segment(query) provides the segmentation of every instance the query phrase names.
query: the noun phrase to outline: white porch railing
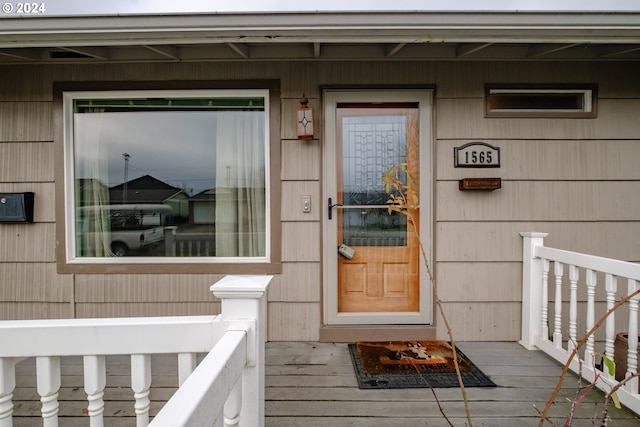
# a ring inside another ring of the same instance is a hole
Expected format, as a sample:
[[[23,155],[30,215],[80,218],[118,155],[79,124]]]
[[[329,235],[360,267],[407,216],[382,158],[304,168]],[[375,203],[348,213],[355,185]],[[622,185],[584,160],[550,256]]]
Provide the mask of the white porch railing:
[[[214,256],[216,247],[215,240],[216,236],[210,233],[177,233],[177,227],[173,226],[167,226],[164,233],[165,255],[171,257],[180,256]]]
[[[520,343],[528,349],[540,349],[563,364],[567,362],[576,345],[587,332],[592,329],[598,320],[621,299],[637,291],[640,287],[640,264],[627,262],[545,247],[543,242],[548,233],[521,232],[523,239],[523,281],[522,336]],[[604,334],[604,342],[596,342],[594,335],[589,337],[582,353],[577,353],[569,368],[591,382],[596,380],[596,386],[606,392],[619,383],[612,374],[597,367],[598,353],[614,361],[614,345],[617,332],[628,333],[628,345],[622,356],[627,362],[626,378],[638,370],[638,312],[640,296],[638,294],[607,316],[602,327]],[[640,415],[640,397],[637,377],[627,382],[617,393],[621,403]],[[616,331],[616,313],[628,321],[623,331]],[[586,296],[586,304],[579,304],[578,293]],[[569,315],[563,314],[563,304],[568,301]],[[605,297],[599,301],[595,301],[597,292]],[[584,330],[578,331],[578,325],[584,325]],[[625,281],[627,286],[617,285]],[[568,286],[563,286],[568,278]],[[569,295],[565,295],[567,288]]]
[[[112,319],[93,319],[6,321],[0,322],[0,427],[12,427],[13,398],[16,358],[36,357],[37,379],[37,391],[41,398],[43,427],[58,427],[58,393],[61,385],[60,358],[66,356],[84,356],[84,386],[88,402],[88,424],[92,427],[103,427],[104,391],[106,384],[106,370],[105,355],[131,354],[132,403],[135,409],[138,427],[190,426],[234,426],[259,427],[264,425],[264,361],[266,290],[272,276],[227,276],[211,287],[212,292],[222,300],[222,314],[215,316]],[[177,355],[179,368],[179,389],[149,424],[151,376],[150,354],[169,353]],[[202,362],[196,367],[196,353],[208,353]]]

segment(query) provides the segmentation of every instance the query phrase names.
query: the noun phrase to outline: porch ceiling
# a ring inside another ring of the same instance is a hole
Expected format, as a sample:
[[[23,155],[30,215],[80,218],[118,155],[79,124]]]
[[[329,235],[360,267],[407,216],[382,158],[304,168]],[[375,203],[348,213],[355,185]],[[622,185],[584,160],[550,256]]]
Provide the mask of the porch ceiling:
[[[211,14],[179,15],[149,15],[6,18],[0,19],[0,64],[24,63],[167,62],[250,60],[520,60],[640,60],[640,12],[373,12],[345,13],[317,12],[313,13]]]

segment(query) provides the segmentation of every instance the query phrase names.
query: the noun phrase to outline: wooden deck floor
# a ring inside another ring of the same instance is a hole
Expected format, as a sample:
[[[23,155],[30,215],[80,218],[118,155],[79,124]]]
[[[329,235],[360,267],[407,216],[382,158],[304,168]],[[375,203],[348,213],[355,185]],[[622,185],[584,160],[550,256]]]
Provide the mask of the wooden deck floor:
[[[270,343],[267,348],[266,410],[268,427],[303,426],[307,427],[380,426],[390,427],[423,426],[449,426],[440,413],[433,395],[429,389],[380,390],[359,390],[345,344],[292,343]],[[459,348],[497,384],[497,388],[468,388],[467,392],[474,426],[537,426],[539,418],[533,404],[542,409],[556,383],[562,367],[541,352],[530,352],[516,343],[474,343],[458,343]],[[437,397],[454,426],[465,426],[466,419],[459,389],[436,389]],[[594,411],[603,409],[603,400],[601,392],[594,391],[579,408],[574,426],[590,426]],[[578,384],[576,376],[571,376],[566,382],[561,396],[551,412],[552,419],[562,425],[561,418],[569,413],[569,404],[565,398],[574,396]],[[639,426],[640,422],[634,414],[626,410],[614,410],[610,426]]]
[[[427,389],[381,390],[359,390],[346,344],[270,342],[267,347],[266,392],[266,427],[348,427],[371,426],[392,427],[448,425],[438,410],[434,395]],[[542,408],[556,383],[561,366],[540,352],[529,352],[516,343],[460,343],[459,348],[499,386],[492,388],[468,388],[467,392],[474,426],[534,426],[538,424],[538,417],[533,405]],[[127,357],[110,357],[107,364],[108,386],[106,391],[105,426],[132,426],[136,423],[130,417],[134,415]],[[83,391],[81,358],[65,358],[62,363],[63,383],[60,393],[60,427],[88,426],[86,415],[86,398]],[[43,425],[39,415],[40,405],[36,390],[33,361],[28,360],[18,364],[14,416],[14,427]],[[153,380],[151,414],[155,414],[174,392],[177,379],[175,358],[156,356],[152,358]],[[437,397],[454,426],[464,426],[466,421],[459,389],[436,389]],[[594,412],[603,410],[603,401],[601,392],[593,391],[577,410],[574,426],[591,426]],[[561,426],[569,410],[568,398],[574,397],[578,381],[571,375],[551,412],[551,418]],[[612,409],[610,426],[639,426],[640,419],[630,411]]]

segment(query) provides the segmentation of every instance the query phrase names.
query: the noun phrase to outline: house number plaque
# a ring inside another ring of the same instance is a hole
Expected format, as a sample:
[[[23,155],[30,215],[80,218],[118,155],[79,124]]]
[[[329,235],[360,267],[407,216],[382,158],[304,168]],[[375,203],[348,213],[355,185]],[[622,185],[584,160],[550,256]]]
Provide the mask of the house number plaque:
[[[472,142],[458,147],[454,147],[454,167],[479,168],[496,168],[500,167],[500,148],[492,146],[489,144],[481,142]]]

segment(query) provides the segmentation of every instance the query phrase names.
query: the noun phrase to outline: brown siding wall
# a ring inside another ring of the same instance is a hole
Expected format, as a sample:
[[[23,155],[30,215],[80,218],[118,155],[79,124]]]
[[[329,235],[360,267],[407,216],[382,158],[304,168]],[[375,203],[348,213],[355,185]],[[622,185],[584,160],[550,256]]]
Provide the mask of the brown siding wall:
[[[518,340],[520,331],[521,231],[542,231],[550,233],[547,245],[629,260],[640,261],[640,249],[636,236],[640,235],[640,169],[636,164],[640,154],[640,83],[637,77],[637,63],[611,62],[391,62],[271,62],[0,66],[0,192],[35,191],[35,224],[0,226],[0,319],[171,315],[216,313],[220,308],[208,289],[220,276],[213,274],[58,274],[55,262],[55,171],[53,138],[52,85],[56,81],[224,80],[279,79],[281,84],[282,274],[275,278],[269,291],[269,340],[318,340],[322,317],[322,127],[321,86],[377,87],[399,85],[427,85],[435,87],[434,115],[435,175],[434,183],[436,276],[457,340]],[[484,83],[596,83],[599,87],[597,119],[542,119],[484,118]],[[478,139],[501,148],[502,167],[498,169],[454,169],[452,148]],[[315,141],[297,141],[293,124],[294,111],[302,94],[309,98],[318,122]],[[503,189],[492,192],[459,192],[456,183],[461,177],[502,177]],[[298,207],[302,195],[312,195],[312,212],[304,215]]]

